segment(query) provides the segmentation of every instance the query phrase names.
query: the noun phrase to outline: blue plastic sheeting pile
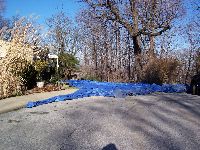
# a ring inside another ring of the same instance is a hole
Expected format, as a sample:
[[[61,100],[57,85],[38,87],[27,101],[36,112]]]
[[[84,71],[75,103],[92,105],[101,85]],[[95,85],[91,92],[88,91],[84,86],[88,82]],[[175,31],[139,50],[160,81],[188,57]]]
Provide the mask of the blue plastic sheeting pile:
[[[79,90],[71,94],[63,95],[56,96],[51,98],[39,101],[33,102],[28,102],[27,106],[25,107],[30,108],[35,107],[44,104],[52,103],[52,102],[69,100],[93,96],[103,96],[110,97],[123,98],[127,96],[138,95],[144,95],[149,94],[155,92],[176,93],[186,92],[186,86],[182,84],[168,84],[158,85],[154,84],[130,83],[122,83],[106,82],[102,82],[86,80],[68,80],[70,81],[67,81],[71,87],[72,86],[78,88]]]

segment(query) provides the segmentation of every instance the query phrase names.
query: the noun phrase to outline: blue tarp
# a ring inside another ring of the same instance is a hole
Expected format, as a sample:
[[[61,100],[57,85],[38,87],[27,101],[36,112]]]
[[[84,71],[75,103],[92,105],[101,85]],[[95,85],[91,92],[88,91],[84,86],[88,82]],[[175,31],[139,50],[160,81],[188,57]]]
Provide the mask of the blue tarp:
[[[122,98],[127,96],[138,95],[144,95],[149,94],[155,92],[176,93],[186,92],[186,86],[183,84],[165,84],[161,85],[153,84],[133,83],[122,83],[106,82],[102,82],[86,80],[67,80],[69,81],[64,81],[69,83],[69,85],[78,88],[79,90],[71,94],[63,95],[56,96],[51,98],[39,101],[34,102],[30,102],[25,106],[28,108],[36,107],[37,106],[58,101],[62,101],[76,99],[85,97],[96,96],[100,96],[113,97]]]

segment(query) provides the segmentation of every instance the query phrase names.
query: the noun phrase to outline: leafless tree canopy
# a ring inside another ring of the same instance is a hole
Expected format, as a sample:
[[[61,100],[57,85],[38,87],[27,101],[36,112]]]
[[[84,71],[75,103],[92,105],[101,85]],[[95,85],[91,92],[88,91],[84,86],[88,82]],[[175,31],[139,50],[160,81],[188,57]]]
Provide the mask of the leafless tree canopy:
[[[83,41],[83,52],[85,65],[84,66],[88,73],[96,77],[100,80],[115,81],[147,81],[147,77],[151,77],[155,78],[153,82],[157,80],[162,83],[165,82],[176,82],[184,80],[176,78],[179,72],[178,69],[182,69],[182,63],[178,61],[182,59],[176,55],[174,51],[175,47],[170,46],[173,41],[172,34],[179,34],[179,32],[174,32],[175,21],[184,15],[185,11],[183,7],[183,1],[179,0],[103,0],[83,0],[89,7],[80,13],[78,17],[79,23],[82,28],[84,28],[83,35],[85,35],[85,39]],[[195,57],[198,45],[197,42],[194,51],[191,55]],[[188,79],[187,74],[184,73],[184,79]],[[189,33],[185,36],[189,37]],[[194,40],[199,41],[199,38]],[[152,68],[150,73],[149,68]],[[189,27],[187,26],[184,30]]]
[[[51,17],[46,20],[46,24],[48,25],[49,29],[48,33],[48,37],[50,44],[56,51],[58,48],[58,52],[60,53],[67,52],[73,55],[76,55],[79,49],[77,45],[78,45],[79,33],[78,29],[74,27],[73,26],[72,22],[63,11],[62,11],[55,14]]]

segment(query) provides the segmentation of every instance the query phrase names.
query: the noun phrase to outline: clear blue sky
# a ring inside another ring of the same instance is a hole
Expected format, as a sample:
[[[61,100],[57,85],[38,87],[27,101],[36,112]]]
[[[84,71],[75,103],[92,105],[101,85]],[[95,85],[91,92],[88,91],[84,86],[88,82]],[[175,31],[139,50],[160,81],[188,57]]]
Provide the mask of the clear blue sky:
[[[6,0],[6,10],[4,14],[7,18],[11,18],[9,17],[19,14],[17,15],[24,16],[29,16],[32,14],[34,14],[36,16],[40,16],[38,21],[41,23],[44,23],[44,20],[52,15],[57,12],[58,12],[58,8],[61,9],[63,3],[63,10],[65,11],[69,18],[74,19],[74,18],[79,11],[83,6],[83,4],[78,2],[78,0]]]
[[[5,17],[9,18],[16,15],[25,16],[30,16],[31,14],[35,16],[39,16],[38,22],[41,24],[45,25],[45,19],[50,17],[57,12],[62,9],[62,3],[63,5],[63,11],[65,11],[67,15],[70,19],[74,20],[76,15],[84,6],[84,4],[79,2],[77,2],[81,0],[5,0],[6,2],[6,9],[4,15]],[[184,1],[184,5],[187,11],[187,12],[184,18],[179,19],[176,21],[177,25],[183,25],[187,23],[195,14],[192,11],[192,6],[191,4],[195,2],[198,3],[199,0],[182,0]],[[187,48],[187,45],[185,44],[181,44],[181,47],[185,47],[182,45],[186,45]],[[185,43],[183,42],[178,42],[181,43]]]
[[[29,16],[32,14],[37,15],[35,16],[40,16],[39,21],[41,23],[43,23],[45,19],[49,17],[53,14],[55,14],[58,10],[58,8],[61,9],[63,3],[63,9],[66,13],[71,19],[75,19],[74,18],[81,8],[84,8],[83,3],[77,2],[80,0],[5,0],[6,2],[6,10],[4,14],[6,17],[11,18],[9,17],[19,14],[17,15],[24,16]],[[200,1],[200,0],[184,0],[184,3],[186,8],[188,12],[186,16],[188,16],[185,18],[189,18],[193,15],[191,12],[191,2],[196,2]]]

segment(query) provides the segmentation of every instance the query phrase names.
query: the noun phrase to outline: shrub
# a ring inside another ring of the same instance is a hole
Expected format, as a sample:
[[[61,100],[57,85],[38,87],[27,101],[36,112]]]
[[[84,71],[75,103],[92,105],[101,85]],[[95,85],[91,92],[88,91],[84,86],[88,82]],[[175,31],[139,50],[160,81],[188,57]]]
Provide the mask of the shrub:
[[[83,78],[87,80],[98,81],[103,81],[100,79],[101,78],[94,75],[88,75]]]
[[[143,78],[143,82],[153,84],[151,83],[162,84],[163,82],[163,80],[161,74],[160,67],[156,62],[152,62],[150,63],[146,66],[146,67]]]
[[[45,71],[46,71],[48,67],[48,63],[46,61],[40,60],[36,60],[34,64],[35,68],[35,69],[37,72],[37,81],[41,81],[44,80],[45,74],[46,76]]]
[[[56,84],[59,80],[59,77],[55,75],[56,76],[52,76],[51,80],[50,78],[50,83]]]
[[[74,71],[75,72],[78,68],[78,66],[79,62],[77,58],[73,55],[66,53],[61,53],[59,56],[59,77],[64,78],[70,79],[70,78]]]
[[[23,81],[24,86],[25,85],[28,90],[34,88],[36,86],[37,74],[38,73],[35,69],[35,68],[32,64],[28,64],[25,69],[21,72],[21,76]]]
[[[171,83],[175,82],[176,76],[176,72],[178,65],[179,67],[179,63],[176,59],[172,58],[165,58],[157,59],[159,58],[155,58],[149,62],[144,68],[144,71],[143,82],[152,84],[153,83],[159,84],[166,83]]]

